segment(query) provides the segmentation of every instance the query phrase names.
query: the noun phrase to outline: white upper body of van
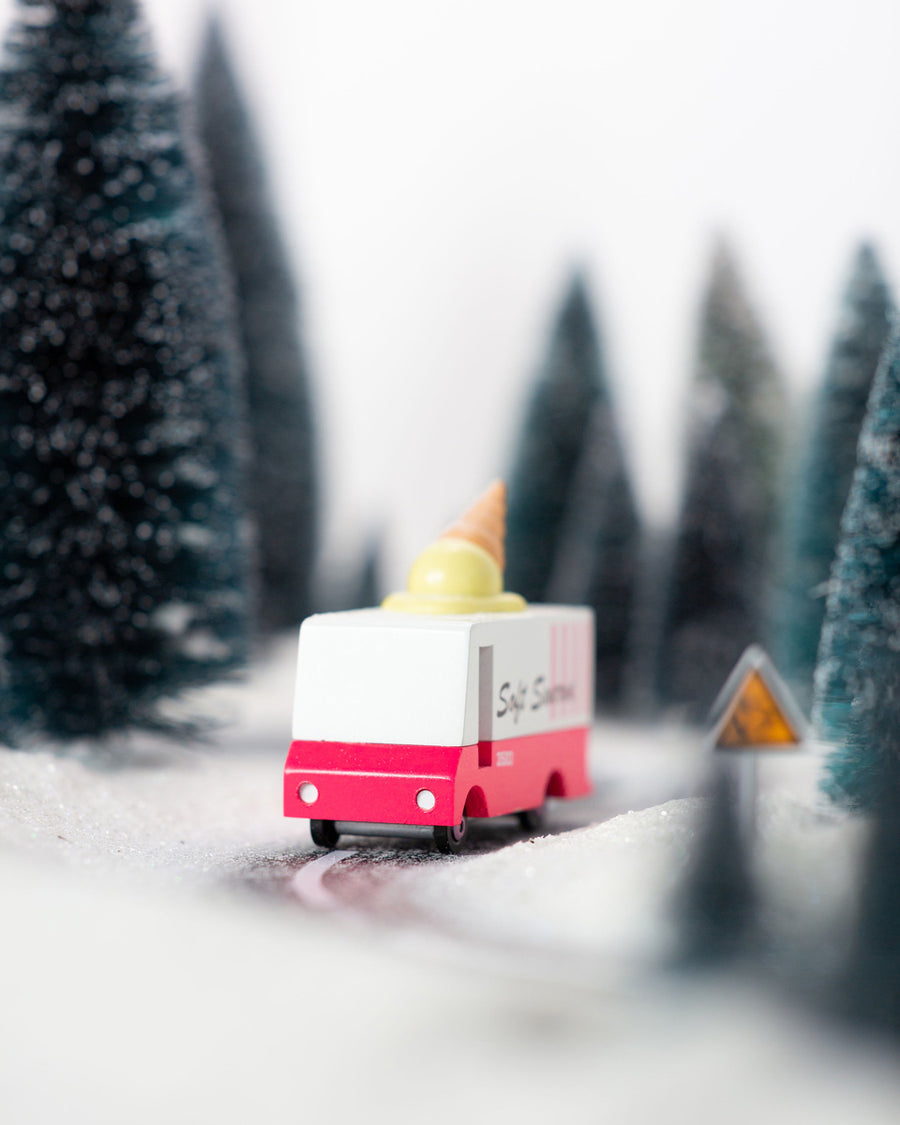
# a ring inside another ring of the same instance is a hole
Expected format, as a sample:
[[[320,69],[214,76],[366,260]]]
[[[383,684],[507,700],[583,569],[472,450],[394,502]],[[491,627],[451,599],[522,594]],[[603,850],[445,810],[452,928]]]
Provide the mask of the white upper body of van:
[[[398,613],[377,608],[311,616],[301,626],[292,734],[295,740],[433,746],[461,746],[590,725],[593,711],[594,661],[593,612],[587,608],[539,605],[514,613],[491,613],[463,616]]]

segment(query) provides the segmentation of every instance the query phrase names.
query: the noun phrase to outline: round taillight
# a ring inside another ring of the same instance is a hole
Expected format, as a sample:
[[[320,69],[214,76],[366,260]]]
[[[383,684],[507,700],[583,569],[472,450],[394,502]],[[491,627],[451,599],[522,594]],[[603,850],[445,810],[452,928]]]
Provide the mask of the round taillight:
[[[421,789],[416,796],[416,803],[419,809],[424,812],[430,812],[435,808],[436,802],[435,796],[429,789]]]
[[[298,794],[299,798],[304,804],[311,805],[315,803],[319,796],[317,787],[313,783],[305,782],[298,787]]]

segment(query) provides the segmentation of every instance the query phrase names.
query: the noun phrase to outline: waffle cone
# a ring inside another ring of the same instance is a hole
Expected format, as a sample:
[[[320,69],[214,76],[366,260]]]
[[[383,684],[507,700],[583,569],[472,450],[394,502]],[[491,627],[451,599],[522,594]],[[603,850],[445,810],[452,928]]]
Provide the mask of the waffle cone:
[[[497,479],[454,524],[443,532],[441,538],[452,537],[469,541],[483,548],[494,558],[502,573],[505,567],[505,552],[507,493],[505,482]]]

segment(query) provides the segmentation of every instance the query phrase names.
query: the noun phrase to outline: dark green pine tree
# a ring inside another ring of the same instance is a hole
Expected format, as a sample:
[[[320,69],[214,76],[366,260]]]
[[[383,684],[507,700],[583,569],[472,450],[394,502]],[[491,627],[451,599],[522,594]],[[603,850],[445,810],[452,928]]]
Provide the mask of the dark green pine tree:
[[[584,278],[578,272],[572,278],[555,323],[544,361],[531,397],[509,479],[506,586],[532,601],[545,601],[575,474],[584,452],[590,417],[603,392],[604,375],[600,346]]]
[[[856,929],[838,991],[837,1006],[853,1019],[896,1035],[900,1033],[900,729],[896,720],[900,709],[900,661],[897,654],[871,654],[876,657],[868,677],[870,700],[856,737],[869,745],[875,764],[873,774],[871,831],[863,864]]]
[[[621,708],[625,702],[633,625],[640,528],[635,501],[610,398],[603,386],[601,396],[595,405],[560,530],[558,547],[547,589],[547,600],[555,603],[590,605],[596,612],[596,700],[607,707]]]
[[[860,430],[877,365],[888,338],[892,313],[892,299],[872,246],[864,243],[859,249],[844,297],[837,331],[833,341],[815,410],[805,456],[797,473],[793,499],[785,528],[786,552],[783,607],[778,619],[777,663],[804,708],[810,705],[814,672],[824,616],[829,575],[837,546],[842,514],[851,485]]]
[[[185,689],[212,681],[242,664],[246,647],[245,558],[236,499],[240,429],[239,358],[232,331],[232,309],[217,239],[183,137],[179,104],[156,64],[134,0],[21,0],[20,18],[10,34],[0,85],[0,561],[0,629],[3,687],[0,703],[0,737],[15,744],[33,735],[66,740],[134,729],[184,730],[166,714],[167,702]]]
[[[694,848],[678,904],[680,940],[678,963],[686,968],[714,968],[749,954],[756,940],[757,901],[747,842],[742,832],[737,811],[738,793],[735,774],[739,761],[725,752],[717,752],[710,779],[708,803],[701,816]]]
[[[311,611],[311,581],[316,548],[317,506],[314,433],[307,367],[298,332],[298,299],[282,236],[274,214],[253,126],[238,86],[218,19],[208,23],[195,85],[195,100],[201,133],[237,285],[239,334],[246,359],[250,441],[249,493],[257,537],[260,624],[264,633],[293,627]]]
[[[786,409],[785,393],[760,327],[749,306],[729,252],[721,245],[715,255],[711,280],[702,311],[697,367],[689,403],[689,429],[685,489],[674,544],[658,659],[658,695],[664,705],[683,708],[688,719],[703,720],[728,673],[746,647],[767,634],[773,556],[775,552],[781,460]]]
[[[841,526],[841,536],[832,572],[815,680],[813,719],[822,737],[838,744],[829,759],[825,788],[837,801],[870,810],[877,800],[884,733],[880,726],[879,695],[872,683],[893,683],[900,674],[897,653],[900,630],[900,383],[900,333],[893,334],[877,372],[860,435],[857,464]]]
[[[379,605],[383,595],[381,577],[382,539],[380,535],[373,535],[369,539],[348,599],[348,608],[367,608]]]

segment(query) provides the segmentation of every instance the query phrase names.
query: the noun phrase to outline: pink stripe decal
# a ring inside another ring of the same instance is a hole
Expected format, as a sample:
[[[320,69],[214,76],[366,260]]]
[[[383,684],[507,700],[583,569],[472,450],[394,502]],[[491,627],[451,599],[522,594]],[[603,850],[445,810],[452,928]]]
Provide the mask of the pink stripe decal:
[[[576,625],[568,624],[569,647],[571,656],[571,667],[572,685],[573,689],[570,697],[568,712],[570,715],[576,711],[578,706],[577,697],[578,670],[577,629]]]
[[[570,699],[569,714],[576,712],[578,708],[578,687],[579,671],[578,648],[578,634],[577,625],[570,623],[569,628],[570,647],[572,659],[573,690]]]
[[[569,681],[569,673],[568,628],[564,623],[561,627],[562,669],[562,681],[563,685],[567,685]],[[561,709],[563,715],[568,714],[568,702],[564,697]]]
[[[556,703],[555,694],[553,691],[556,681],[556,658],[557,626],[551,624],[550,631],[550,679],[551,697],[550,712],[552,720],[556,718]]]
[[[581,630],[580,626],[576,624],[573,629],[573,637],[575,656],[575,667],[576,681],[573,702],[573,708],[577,713],[582,707],[582,687],[584,678],[583,671],[583,663],[581,645]]]

